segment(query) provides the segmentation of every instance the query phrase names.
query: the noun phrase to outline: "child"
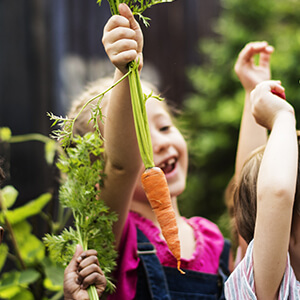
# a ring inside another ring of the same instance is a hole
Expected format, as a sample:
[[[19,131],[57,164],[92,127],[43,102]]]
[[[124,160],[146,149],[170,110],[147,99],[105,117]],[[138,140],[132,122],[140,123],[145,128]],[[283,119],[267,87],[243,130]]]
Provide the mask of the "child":
[[[225,284],[225,291],[226,299],[299,299],[300,293],[300,254],[298,241],[300,232],[299,198],[295,197],[296,183],[298,188],[297,173],[299,168],[297,134],[296,134],[294,110],[286,101],[273,94],[272,90],[282,94],[284,90],[278,81],[267,81],[259,84],[251,94],[251,99],[253,115],[257,123],[263,126],[271,131],[265,150],[260,149],[246,162],[240,175],[235,195],[234,202],[236,213],[236,220],[239,232],[249,245],[245,257],[233,272]]]
[[[94,250],[88,250],[84,252],[81,246],[77,245],[75,253],[72,259],[66,268],[64,274],[64,300],[80,300],[89,299],[87,288],[91,285],[95,285],[97,292],[100,298],[106,287],[106,279],[99,265],[97,257],[97,252]]]
[[[179,229],[179,237],[181,244],[181,266],[187,274],[181,275],[176,268],[177,261],[168,248],[162,235],[156,218],[142,188],[140,178],[144,168],[141,160],[135,132],[128,79],[127,78],[112,89],[107,109],[104,130],[104,142],[106,163],[105,170],[106,177],[101,192],[101,197],[113,211],[117,212],[118,219],[113,228],[116,239],[116,246],[119,252],[118,269],[116,273],[117,287],[116,293],[110,296],[110,299],[199,299],[219,299],[223,297],[223,282],[227,277],[224,273],[228,272],[229,250],[220,231],[217,226],[204,218],[198,217],[187,219],[180,215],[177,204],[177,198],[185,188],[188,162],[187,145],[182,135],[172,122],[172,118],[165,103],[152,98],[147,100],[146,107],[152,142],[155,165],[161,168],[166,176]],[[102,41],[109,58],[116,67],[114,82],[120,79],[128,70],[127,66],[130,61],[137,60],[143,65],[142,49],[143,45],[143,36],[140,28],[127,5],[123,3],[119,5],[119,15],[112,16],[106,24]]]
[[[250,94],[257,84],[263,81],[271,79],[270,62],[271,55],[275,49],[264,41],[260,42],[249,42],[240,52],[234,68],[237,75],[245,91],[245,98],[239,137],[236,159],[235,174],[228,186],[227,191],[227,195],[229,208],[233,206],[233,191],[240,174],[244,162],[250,153],[259,146],[264,145],[267,140],[267,130],[263,127],[256,123],[251,111]],[[245,253],[247,245],[240,235],[238,238],[238,246],[235,263],[237,264],[241,260]],[[258,64],[255,63],[254,55],[259,55]]]

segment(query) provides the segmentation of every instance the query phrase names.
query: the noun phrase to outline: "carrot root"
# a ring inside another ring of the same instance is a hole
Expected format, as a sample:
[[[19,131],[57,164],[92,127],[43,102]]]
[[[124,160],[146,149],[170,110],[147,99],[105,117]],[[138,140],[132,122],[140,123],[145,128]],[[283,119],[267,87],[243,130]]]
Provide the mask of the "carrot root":
[[[176,216],[174,210],[172,206],[170,194],[167,182],[164,173],[159,167],[153,167],[145,170],[142,176],[142,184],[147,197],[156,216],[159,224],[163,235],[170,250],[176,259],[177,261],[177,267],[180,272],[184,273],[180,268],[180,243],[178,235],[178,228],[176,220]]]
[[[185,272],[180,268],[181,262],[179,259],[177,262],[177,267],[178,271],[182,274],[185,274]]]

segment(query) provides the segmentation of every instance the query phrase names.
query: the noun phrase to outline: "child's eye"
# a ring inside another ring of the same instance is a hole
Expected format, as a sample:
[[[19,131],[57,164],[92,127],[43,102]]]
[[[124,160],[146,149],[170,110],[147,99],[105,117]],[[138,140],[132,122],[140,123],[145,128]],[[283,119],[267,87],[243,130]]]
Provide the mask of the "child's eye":
[[[160,131],[166,131],[170,129],[170,125],[166,125],[168,126],[164,126],[160,128]]]

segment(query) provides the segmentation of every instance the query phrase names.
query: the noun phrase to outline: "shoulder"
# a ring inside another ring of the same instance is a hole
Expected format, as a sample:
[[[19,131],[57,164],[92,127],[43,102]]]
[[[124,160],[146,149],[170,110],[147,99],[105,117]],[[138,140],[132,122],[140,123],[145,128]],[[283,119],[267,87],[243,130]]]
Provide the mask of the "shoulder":
[[[287,261],[286,268],[281,284],[279,292],[279,299],[299,299],[300,297],[300,283],[296,278],[295,274],[292,267],[290,263],[290,262],[289,252],[287,256]]]
[[[231,274],[228,279],[225,283],[225,293],[226,299],[256,299],[254,283],[252,251],[253,247],[253,242],[252,240],[247,249],[245,256],[237,266]]]
[[[219,228],[216,224],[209,220],[205,218],[201,217],[193,217],[189,219],[186,219],[188,223],[192,225],[195,228],[201,231],[203,234],[218,237],[222,237],[223,239],[223,236]]]
[[[228,279],[225,283],[225,293],[226,299],[249,299],[253,300],[257,299],[255,293],[254,275],[253,264],[253,241],[251,241],[247,249],[245,256],[237,266],[231,274]],[[289,255],[287,255],[287,261],[286,268],[279,291],[279,295],[278,299],[284,300],[291,299],[299,299],[300,291],[300,284],[297,280],[290,263]]]
[[[207,268],[205,271],[209,273],[213,273],[217,272],[219,265],[220,258],[224,247],[224,238],[221,232],[216,224],[203,217],[193,217],[186,220],[189,225],[193,228],[195,236],[197,253],[201,258]],[[211,263],[206,263],[209,261]]]
[[[224,238],[220,230],[216,224],[205,218],[201,217],[193,217],[189,219],[187,219],[188,224],[193,227],[195,233],[196,239],[198,239],[202,240],[205,247],[214,248],[215,248],[219,249],[221,254],[224,244]]]

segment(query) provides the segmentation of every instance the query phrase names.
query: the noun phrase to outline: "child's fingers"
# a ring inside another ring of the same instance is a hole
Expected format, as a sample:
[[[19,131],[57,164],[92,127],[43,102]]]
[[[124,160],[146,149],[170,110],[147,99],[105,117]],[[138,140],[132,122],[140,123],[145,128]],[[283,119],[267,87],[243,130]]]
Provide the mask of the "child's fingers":
[[[78,266],[78,258],[83,250],[81,246],[79,245],[77,245],[76,248],[76,250],[70,262],[66,268],[64,273],[72,271],[76,271]]]
[[[130,24],[130,28],[134,30],[136,34],[136,39],[138,42],[138,52],[141,52],[143,47],[143,38],[142,33],[140,27],[138,23],[135,19],[130,9],[125,3],[121,3],[119,6],[119,11],[120,15],[128,19],[128,20]]]
[[[130,28],[130,23],[128,19],[126,17],[118,15],[113,15],[109,20],[105,26],[104,28],[104,32],[109,32],[116,28],[121,27]]]
[[[101,295],[105,289],[107,283],[106,280],[105,276],[103,276],[96,272],[95,272],[93,273],[92,273],[86,277],[84,279],[82,282],[81,288],[86,289],[91,285],[95,285],[98,295]]]
[[[91,255],[93,256],[89,256],[83,259],[80,263],[78,267],[79,272],[80,271],[90,265],[94,264],[99,265],[98,259],[96,255]]]
[[[269,81],[264,81],[258,84],[253,92],[253,94],[263,93],[270,92],[274,91],[278,93],[283,93],[285,89],[284,88],[281,84],[281,81],[277,80],[267,80]]]
[[[274,48],[271,46],[269,44],[266,48],[261,51],[259,61],[259,65],[266,67],[269,67],[270,63],[271,54],[274,52]]]
[[[96,264],[92,264],[90,265],[89,265],[83,269],[78,273],[78,282],[81,286],[83,288],[87,288],[89,285],[94,284],[97,282],[101,282],[105,277],[100,267]]]
[[[77,262],[79,263],[86,258],[90,256],[97,256],[97,251],[93,249],[88,249],[90,250],[87,250],[81,253],[79,257],[77,258]]]
[[[271,92],[275,93],[282,94],[285,92],[285,88],[282,86],[280,81],[277,81],[277,85],[275,82],[274,85],[271,85]]]
[[[253,56],[260,53],[264,51],[266,51],[266,53],[271,53],[273,48],[274,47],[268,46],[268,43],[264,41],[260,42],[252,42],[247,44],[241,51],[239,55],[239,59],[241,62],[242,63],[246,63],[253,60]]]
[[[125,3],[121,3],[119,6],[119,11],[120,15],[124,17],[128,20],[130,24],[130,29],[131,27],[134,31],[135,30],[139,29],[139,26],[132,13],[129,7]]]

